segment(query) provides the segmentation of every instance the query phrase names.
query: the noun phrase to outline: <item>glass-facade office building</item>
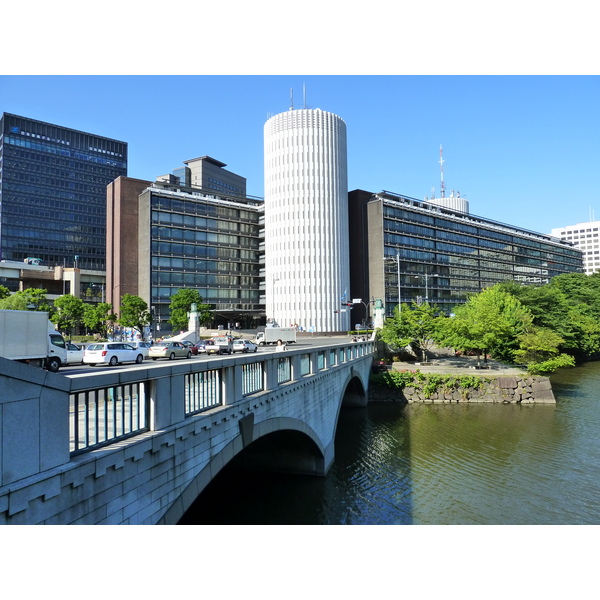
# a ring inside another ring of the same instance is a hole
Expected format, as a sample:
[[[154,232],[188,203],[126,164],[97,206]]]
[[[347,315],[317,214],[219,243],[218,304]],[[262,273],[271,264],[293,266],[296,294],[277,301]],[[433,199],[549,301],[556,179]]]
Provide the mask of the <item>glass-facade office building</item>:
[[[156,182],[139,196],[138,294],[148,300],[154,313],[155,324],[160,324],[161,334],[169,331],[169,306],[172,296],[181,288],[197,289],[205,302],[211,306],[215,320],[214,325],[240,322],[243,327],[255,327],[264,315],[264,306],[261,302],[260,249],[263,209],[263,200],[256,198],[236,198],[205,193],[191,188],[187,190]]]
[[[560,239],[431,204],[389,192],[373,193],[357,189],[349,193],[351,238],[351,287],[353,297],[384,300],[387,314],[392,314],[400,299],[402,303],[428,301],[449,313],[454,305],[465,302],[469,294],[508,280],[537,285],[545,284],[553,277],[562,273],[583,272],[582,252]]]
[[[104,271],[106,260],[106,186],[119,176],[127,174],[127,143],[7,113],[3,113],[0,124],[0,259],[21,262],[29,258],[41,260],[42,265],[74,267]]]

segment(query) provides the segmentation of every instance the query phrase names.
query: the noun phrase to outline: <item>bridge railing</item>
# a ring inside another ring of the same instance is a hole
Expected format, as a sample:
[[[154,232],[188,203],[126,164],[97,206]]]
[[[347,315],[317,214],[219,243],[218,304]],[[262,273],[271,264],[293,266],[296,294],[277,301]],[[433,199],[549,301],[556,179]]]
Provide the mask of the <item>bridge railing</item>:
[[[73,376],[70,397],[70,453],[75,456],[140,434],[150,430],[158,430],[207,411],[215,410],[249,396],[270,391],[323,370],[337,366],[373,353],[374,341],[341,344],[336,347],[287,350],[284,355],[275,351],[250,355],[246,354],[217,360],[180,363],[153,364],[152,368],[127,371],[127,381],[98,386],[91,384],[103,379],[103,375],[114,379],[115,372],[107,372],[89,377]]]

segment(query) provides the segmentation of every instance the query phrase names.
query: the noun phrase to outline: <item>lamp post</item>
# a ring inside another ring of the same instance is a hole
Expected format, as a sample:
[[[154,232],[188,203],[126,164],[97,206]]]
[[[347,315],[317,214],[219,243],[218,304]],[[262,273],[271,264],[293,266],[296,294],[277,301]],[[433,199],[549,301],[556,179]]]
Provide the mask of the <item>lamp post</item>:
[[[428,303],[429,301],[429,295],[428,280],[429,276],[428,273],[424,273],[425,283],[425,302]],[[438,277],[438,274],[433,274],[430,276],[434,277]],[[415,278],[421,277],[419,276],[415,276]]]

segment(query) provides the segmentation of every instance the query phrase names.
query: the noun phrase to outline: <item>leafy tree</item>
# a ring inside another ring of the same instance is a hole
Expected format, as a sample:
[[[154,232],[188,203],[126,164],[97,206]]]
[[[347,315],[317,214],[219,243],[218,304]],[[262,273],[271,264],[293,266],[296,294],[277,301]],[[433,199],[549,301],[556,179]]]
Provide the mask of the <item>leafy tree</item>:
[[[145,327],[151,323],[152,319],[150,312],[148,310],[148,305],[143,299],[136,295],[128,294],[124,294],[121,299],[121,306],[120,317],[116,320],[122,327],[131,327],[139,332],[143,341],[145,339],[144,332]]]
[[[408,307],[404,307],[401,311],[396,306],[393,317],[387,319],[381,331],[381,338],[390,345],[401,348],[410,344],[415,346],[422,352],[422,360],[426,362],[426,351],[432,348],[435,343],[434,339],[436,331],[436,316],[438,309],[428,303],[419,304],[413,303]]]
[[[600,299],[600,290],[594,290],[600,281],[600,277],[577,274],[566,274],[555,277],[549,284],[541,286],[522,286],[513,282],[501,283],[499,287],[517,297],[530,312],[535,326],[550,329],[562,337],[561,350],[570,354],[582,356],[600,352],[600,312],[596,313],[594,305],[597,301],[596,296]]]
[[[11,310],[31,310],[52,313],[52,309],[46,296],[48,290],[36,288],[28,288],[25,290],[20,290],[5,298],[0,300],[0,308]]]
[[[470,297],[466,303],[456,308],[454,317],[444,319],[438,323],[437,341],[443,345],[465,351],[476,351],[478,355],[490,352],[497,358],[511,362],[514,360],[514,352],[518,347],[518,338],[531,328],[532,318],[530,313],[519,300],[498,286],[494,286]]]
[[[84,303],[81,299],[76,297],[71,294],[66,294],[57,298],[54,302],[55,313],[51,316],[51,321],[56,324],[59,330],[68,332],[70,338],[73,329],[82,322],[84,315],[85,307]]]
[[[536,363],[541,363],[550,359],[556,358],[560,353],[559,349],[564,340],[555,332],[551,330],[543,328],[533,327],[531,330],[524,333],[519,337],[519,348],[513,353],[517,361],[529,364]]]
[[[11,294],[10,290],[6,287],[2,285],[0,285],[0,300],[2,300],[8,298]]]
[[[97,304],[86,304],[83,318],[83,322],[86,327],[94,333],[98,333],[102,338],[106,339],[108,336],[108,332],[111,323],[117,322],[117,316],[113,311],[113,306],[109,303],[99,303]]]
[[[186,330],[188,325],[189,319],[188,315],[191,309],[192,304],[196,304],[200,323],[204,323],[210,321],[212,317],[209,304],[203,304],[203,299],[197,289],[181,288],[171,297],[170,308],[170,317],[169,321],[172,326],[173,330]]]

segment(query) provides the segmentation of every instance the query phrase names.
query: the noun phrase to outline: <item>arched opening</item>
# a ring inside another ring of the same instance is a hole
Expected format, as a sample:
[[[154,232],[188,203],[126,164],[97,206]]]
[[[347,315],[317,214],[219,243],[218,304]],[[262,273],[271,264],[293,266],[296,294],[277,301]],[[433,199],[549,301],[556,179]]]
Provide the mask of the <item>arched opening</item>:
[[[223,522],[223,514],[228,519],[233,519],[240,502],[246,503],[244,510],[247,515],[252,513],[247,504],[257,500],[256,490],[266,483],[273,484],[273,473],[277,473],[277,481],[281,482],[282,489],[285,489],[285,482],[292,477],[306,477],[313,480],[315,475],[322,474],[324,458],[322,452],[309,436],[299,431],[289,430],[278,430],[266,435],[251,443],[222,469],[202,491],[180,519],[177,524],[218,524]],[[263,498],[261,507],[264,511],[264,502],[295,502],[295,498]]]
[[[365,407],[368,402],[368,396],[359,377],[354,375],[347,383],[341,403],[343,407],[348,407],[352,406]]]

